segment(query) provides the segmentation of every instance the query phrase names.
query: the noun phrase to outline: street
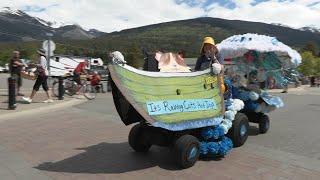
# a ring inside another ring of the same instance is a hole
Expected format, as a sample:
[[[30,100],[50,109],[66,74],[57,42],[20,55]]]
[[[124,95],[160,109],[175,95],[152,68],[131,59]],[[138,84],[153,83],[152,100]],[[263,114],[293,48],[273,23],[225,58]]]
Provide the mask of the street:
[[[306,92],[294,92],[287,94],[279,94],[284,100],[286,106],[270,114],[271,122],[271,128],[267,134],[258,135],[256,125],[251,123],[250,135],[243,147],[233,149],[225,158],[209,160],[199,160],[194,167],[183,170],[176,167],[173,160],[170,149],[153,146],[148,154],[137,154],[128,146],[127,137],[131,126],[127,127],[122,123],[114,107],[111,94],[100,94],[96,100],[70,107],[49,112],[40,112],[36,114],[20,117],[13,117],[0,122],[0,175],[6,179],[142,179],[257,179],[303,179],[308,178],[317,180],[320,175],[320,140],[319,131],[320,89],[311,89],[312,96]]]

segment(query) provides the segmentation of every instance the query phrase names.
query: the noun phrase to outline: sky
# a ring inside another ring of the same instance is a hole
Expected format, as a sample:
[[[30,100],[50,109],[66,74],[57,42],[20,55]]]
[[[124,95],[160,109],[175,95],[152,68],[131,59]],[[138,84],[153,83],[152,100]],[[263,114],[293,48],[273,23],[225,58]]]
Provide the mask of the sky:
[[[0,0],[1,7],[9,7],[19,9],[24,11],[30,15],[38,17],[48,21],[62,22],[66,24],[77,24],[86,29],[97,29],[101,31],[108,32],[119,31],[125,29],[164,22],[202,17],[214,17],[235,20],[242,20],[269,23],[273,23],[282,24],[294,28],[300,28],[306,26],[312,26],[320,29],[320,0],[14,0]]]

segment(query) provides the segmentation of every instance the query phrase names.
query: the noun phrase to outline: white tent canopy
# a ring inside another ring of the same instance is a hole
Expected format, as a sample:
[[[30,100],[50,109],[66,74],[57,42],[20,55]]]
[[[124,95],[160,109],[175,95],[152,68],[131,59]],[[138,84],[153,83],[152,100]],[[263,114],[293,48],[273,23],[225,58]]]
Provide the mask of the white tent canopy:
[[[221,43],[217,44],[217,48],[218,48],[221,55],[223,58],[228,59],[245,56],[244,55],[244,54],[251,50],[254,50],[260,52],[274,52],[277,54],[282,55],[286,55],[290,57],[291,63],[294,66],[298,66],[301,62],[301,57],[299,53],[288,46],[279,41],[274,37],[266,36],[267,35],[262,35],[247,33],[248,34],[239,35],[235,35],[228,38],[222,41]]]

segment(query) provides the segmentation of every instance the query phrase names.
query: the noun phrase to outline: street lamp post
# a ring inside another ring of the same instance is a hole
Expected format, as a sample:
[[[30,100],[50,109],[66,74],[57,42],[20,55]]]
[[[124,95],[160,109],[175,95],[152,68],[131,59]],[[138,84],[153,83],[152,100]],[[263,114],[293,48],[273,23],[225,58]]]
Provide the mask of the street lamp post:
[[[51,81],[51,69],[50,64],[51,66],[50,59],[52,53],[51,51],[55,50],[55,45],[51,39],[51,37],[54,35],[51,33],[46,33],[46,35],[48,38],[48,40],[44,41],[43,44],[43,49],[46,50],[46,54],[47,64],[49,74],[47,75],[49,76],[48,81],[50,85],[52,83],[50,83]],[[51,47],[52,46],[54,47]]]
[[[46,53],[47,57],[47,62],[48,64],[47,63],[48,67],[49,77],[51,77],[50,65],[50,61],[51,49],[51,37],[54,35],[51,33],[46,33],[46,34],[48,37],[48,44],[47,55]]]

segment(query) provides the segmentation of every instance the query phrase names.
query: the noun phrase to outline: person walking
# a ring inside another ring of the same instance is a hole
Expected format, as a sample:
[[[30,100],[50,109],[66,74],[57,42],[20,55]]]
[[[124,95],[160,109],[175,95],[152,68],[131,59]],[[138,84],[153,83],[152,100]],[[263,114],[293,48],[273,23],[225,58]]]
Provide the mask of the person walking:
[[[42,87],[46,93],[48,99],[45,101],[42,102],[47,103],[52,103],[53,101],[49,92],[48,83],[47,85],[48,74],[47,61],[45,57],[45,52],[42,48],[37,51],[38,55],[38,64],[36,64],[37,68],[36,72],[37,76],[36,82],[35,83],[33,87],[33,90],[30,96],[31,97],[23,97],[22,100],[28,103],[31,103],[33,98],[36,94],[42,84]]]
[[[19,96],[23,96],[25,95],[21,93],[20,90],[22,86],[22,83],[21,72],[24,66],[25,66],[20,59],[20,52],[18,51],[13,51],[13,55],[11,59],[10,60],[9,66],[10,72],[11,77],[14,77],[16,79],[17,85],[17,95]]]

